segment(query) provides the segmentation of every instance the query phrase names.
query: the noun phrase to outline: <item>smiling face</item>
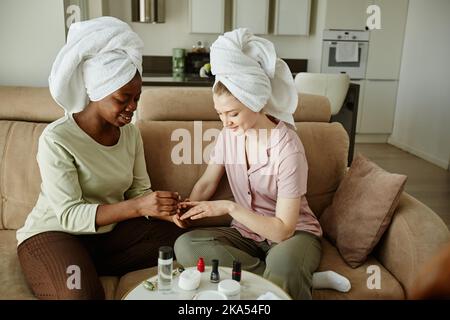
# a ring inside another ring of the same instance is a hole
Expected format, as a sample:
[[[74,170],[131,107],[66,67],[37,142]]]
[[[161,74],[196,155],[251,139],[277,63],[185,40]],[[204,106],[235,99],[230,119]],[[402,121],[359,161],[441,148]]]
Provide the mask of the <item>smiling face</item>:
[[[252,111],[243,104],[237,99],[233,96],[228,94],[223,94],[219,95],[213,94],[214,106],[224,126],[229,129],[233,132],[239,135],[243,134],[249,129],[253,128],[258,118],[259,113]]]
[[[214,94],[213,93],[214,106],[224,126],[239,135],[244,134],[249,129],[254,127],[260,115],[260,114],[249,109],[230,93],[223,84],[219,82],[215,87]]]
[[[138,101],[140,97],[142,84],[142,79],[137,71],[135,76],[132,80],[122,87],[98,102],[98,111],[101,117],[109,123],[117,127],[121,127],[131,122],[135,110],[136,110]]]

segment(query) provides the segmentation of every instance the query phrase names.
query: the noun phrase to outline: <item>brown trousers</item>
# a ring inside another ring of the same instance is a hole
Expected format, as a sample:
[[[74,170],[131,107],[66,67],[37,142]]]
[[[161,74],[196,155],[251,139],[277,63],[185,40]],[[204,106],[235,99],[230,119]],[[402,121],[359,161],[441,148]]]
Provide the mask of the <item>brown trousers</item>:
[[[18,257],[26,279],[36,297],[40,299],[104,299],[105,295],[99,277],[104,275],[119,276],[132,271],[157,265],[159,247],[165,245],[173,247],[175,241],[185,230],[178,228],[175,224],[155,219],[136,218],[118,223],[112,231],[104,234],[82,235],[74,235],[63,232],[45,232],[34,236],[21,243],[18,248]]]

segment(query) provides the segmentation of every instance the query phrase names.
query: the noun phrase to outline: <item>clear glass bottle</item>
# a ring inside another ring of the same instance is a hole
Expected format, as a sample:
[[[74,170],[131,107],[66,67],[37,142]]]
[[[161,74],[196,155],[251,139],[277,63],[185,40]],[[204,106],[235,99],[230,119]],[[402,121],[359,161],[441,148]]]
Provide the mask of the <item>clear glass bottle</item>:
[[[173,274],[172,276],[173,266],[173,251],[171,247],[167,246],[163,246],[159,248],[158,269],[158,291],[170,291],[172,288],[172,280]]]

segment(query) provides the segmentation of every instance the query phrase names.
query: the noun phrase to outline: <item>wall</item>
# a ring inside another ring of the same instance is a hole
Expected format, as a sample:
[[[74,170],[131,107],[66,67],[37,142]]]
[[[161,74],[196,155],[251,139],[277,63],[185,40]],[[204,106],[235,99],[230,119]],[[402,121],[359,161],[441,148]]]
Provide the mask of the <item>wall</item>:
[[[99,17],[103,15],[103,11],[105,10],[106,11],[108,7],[106,6],[108,5],[107,0],[89,0],[88,5],[88,11],[89,19],[93,19]]]
[[[446,0],[409,0],[409,6],[402,60],[393,133],[388,142],[417,155],[446,169],[450,166],[450,93],[448,81],[450,73],[450,64],[447,60],[450,56],[450,43],[448,39],[448,32],[450,28],[450,1]]]
[[[132,27],[143,39],[145,44],[144,55],[159,55],[168,56],[172,55],[172,48],[177,47],[189,49],[199,40],[206,41],[209,46],[218,36],[218,34],[190,34],[189,15],[188,9],[189,5],[189,0],[165,0],[165,23],[161,24],[144,24],[131,22],[131,0],[117,1],[119,0],[109,0],[107,3],[108,8],[103,11],[103,15],[111,15],[119,18],[129,23]],[[275,43],[279,57],[284,58],[308,59],[309,72],[320,72],[321,47],[322,31],[325,24],[326,0],[312,0],[310,34],[308,37],[302,36],[263,36]]]
[[[26,0],[0,0],[0,39],[1,43],[0,64],[0,85],[48,86],[48,77],[56,54],[65,43],[63,1],[47,0],[32,1]]]

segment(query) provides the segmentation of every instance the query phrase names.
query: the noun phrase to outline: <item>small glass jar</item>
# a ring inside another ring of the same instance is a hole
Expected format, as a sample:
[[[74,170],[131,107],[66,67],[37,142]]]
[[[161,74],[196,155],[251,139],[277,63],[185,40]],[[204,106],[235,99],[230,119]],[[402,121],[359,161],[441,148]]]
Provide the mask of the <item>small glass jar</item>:
[[[174,78],[176,75],[180,77],[184,75],[185,69],[185,49],[181,48],[175,48],[171,51],[173,52],[172,57],[172,71]]]
[[[170,291],[172,288],[172,280],[173,274],[172,276],[173,266],[173,251],[171,247],[165,246],[159,247],[158,270],[158,291]]]

